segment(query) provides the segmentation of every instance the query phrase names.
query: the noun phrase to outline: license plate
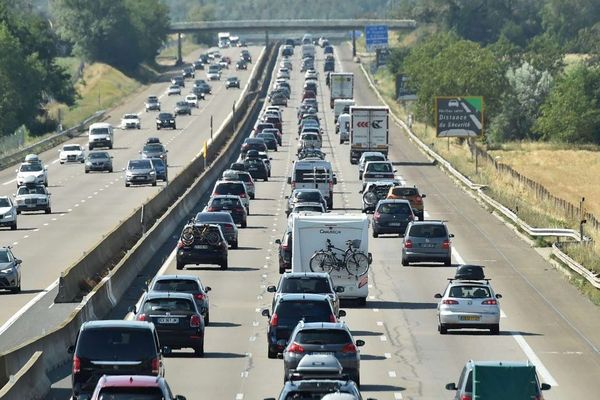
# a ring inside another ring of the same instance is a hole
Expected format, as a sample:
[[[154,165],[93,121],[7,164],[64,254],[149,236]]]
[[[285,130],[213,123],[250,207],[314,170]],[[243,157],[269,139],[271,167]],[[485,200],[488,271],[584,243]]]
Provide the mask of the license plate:
[[[394,223],[389,223],[389,226],[401,226],[401,223],[393,222]]]
[[[158,318],[158,323],[165,324],[178,324],[179,322],[179,318],[170,318],[167,317],[163,318]]]
[[[334,355],[334,353],[332,352],[312,352],[309,354],[316,355]]]
[[[434,248],[435,246],[435,244],[427,243],[423,244],[421,244],[421,247],[426,248]]]
[[[462,321],[478,321],[480,320],[480,316],[461,316],[458,318]]]
[[[210,247],[207,245],[196,245],[195,244],[194,249],[207,249]]]

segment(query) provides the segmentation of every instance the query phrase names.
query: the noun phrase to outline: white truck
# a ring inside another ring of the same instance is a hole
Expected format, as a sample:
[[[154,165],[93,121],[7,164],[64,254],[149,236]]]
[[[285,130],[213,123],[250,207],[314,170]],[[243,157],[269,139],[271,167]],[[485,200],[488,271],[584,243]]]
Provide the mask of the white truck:
[[[303,44],[301,51],[303,60],[305,58],[315,58],[315,46],[312,44]]]
[[[389,108],[380,106],[352,106],[350,110],[351,121],[350,126],[350,163],[357,164],[362,153],[368,151],[380,152],[387,156],[389,148]]]
[[[353,99],[354,79],[354,73],[337,73],[333,72],[329,74],[330,96],[330,108],[333,109],[334,107],[334,101],[337,99]]]
[[[230,33],[228,32],[219,32],[218,35],[218,47],[221,48],[226,48],[230,46]]]
[[[331,241],[332,245],[342,250],[334,250],[338,258],[343,258],[343,252],[347,248],[346,241],[351,240],[357,245],[357,249],[367,255],[370,261],[371,257],[368,251],[368,244],[369,236],[368,232],[369,220],[365,214],[330,214],[313,215],[303,214],[293,215],[290,223],[292,232],[292,257],[291,264],[292,272],[311,272],[310,265],[310,260],[317,251],[327,249],[327,238]],[[334,285],[343,287],[344,291],[338,294],[341,299],[354,299],[359,301],[361,305],[365,305],[368,294],[368,273],[361,276],[352,275],[347,270],[334,268],[330,273]]]

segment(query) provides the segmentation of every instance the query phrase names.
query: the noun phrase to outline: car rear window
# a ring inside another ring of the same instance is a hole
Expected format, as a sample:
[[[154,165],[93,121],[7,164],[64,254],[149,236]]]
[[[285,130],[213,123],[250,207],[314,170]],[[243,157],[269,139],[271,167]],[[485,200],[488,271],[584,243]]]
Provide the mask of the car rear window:
[[[164,400],[163,394],[160,388],[156,387],[129,387],[125,388],[121,387],[109,387],[101,389],[99,396],[99,400]]]
[[[367,171],[372,172],[392,172],[392,168],[390,164],[388,163],[375,163],[373,164],[369,164],[367,170]]]
[[[409,204],[405,203],[380,203],[377,211],[382,214],[411,214],[411,209]]]
[[[252,182],[252,178],[250,174],[248,173],[239,173],[238,176],[239,180],[245,182]]]
[[[347,331],[340,329],[322,329],[308,330],[309,329],[298,332],[295,338],[295,341],[301,344],[315,344],[319,345],[323,344],[342,344],[351,343],[351,338]]]
[[[175,298],[166,298],[158,298],[146,300],[143,305],[141,312],[149,314],[153,312],[189,312],[195,310],[191,301],[187,299]]]
[[[331,293],[330,285],[327,279],[323,278],[285,278],[281,284],[281,293],[311,293],[316,294]]]
[[[410,227],[409,236],[417,237],[432,238],[439,238],[446,237],[447,233],[445,227],[441,225],[437,224],[419,224],[417,225],[413,225]]]
[[[309,191],[305,192],[301,191],[297,192],[295,197],[300,200],[306,201],[309,202],[320,202],[322,197],[321,198],[321,193],[318,191]]]
[[[215,198],[210,202],[209,206],[212,207],[226,207],[226,206],[230,207],[239,206],[240,204],[240,200],[236,198]]]
[[[156,349],[152,332],[150,329],[131,329],[119,327],[120,328],[105,328],[87,329],[83,331],[78,340],[77,351],[78,356],[84,358],[92,360],[123,361],[143,360],[156,356]]]
[[[315,134],[304,134],[301,139],[303,140],[307,140],[314,141],[318,140],[318,136]]]
[[[306,322],[329,322],[329,318],[331,315],[331,310],[329,304],[325,301],[302,301],[286,301],[280,302],[276,310],[278,316],[280,321],[290,321],[294,322],[302,319]]]
[[[490,298],[490,292],[488,288],[483,286],[465,285],[463,286],[454,286],[450,289],[449,293],[449,297],[458,298]]]
[[[226,182],[222,183],[219,183],[215,189],[215,192],[221,194],[229,194],[238,195],[242,193],[244,193],[244,188],[242,183],[231,183]]]
[[[233,223],[231,215],[227,212],[205,212],[199,213],[196,217],[196,222],[203,223]],[[232,205],[235,203],[231,203]]]
[[[299,205],[294,207],[294,212],[323,212],[322,206],[310,205]]]
[[[414,188],[404,188],[398,187],[392,189],[392,194],[396,196],[405,196],[405,197],[418,195],[418,191]]]
[[[194,293],[199,290],[198,284],[195,280],[175,279],[164,279],[156,282],[152,289],[153,291],[168,292],[175,292]]]

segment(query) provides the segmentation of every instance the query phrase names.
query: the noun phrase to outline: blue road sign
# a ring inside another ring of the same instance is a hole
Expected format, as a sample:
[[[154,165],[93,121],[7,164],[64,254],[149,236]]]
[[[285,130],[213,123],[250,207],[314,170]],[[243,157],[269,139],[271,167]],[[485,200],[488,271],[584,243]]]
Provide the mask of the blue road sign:
[[[377,49],[384,49],[388,47],[388,25],[365,25],[365,35],[367,51],[373,51]]]

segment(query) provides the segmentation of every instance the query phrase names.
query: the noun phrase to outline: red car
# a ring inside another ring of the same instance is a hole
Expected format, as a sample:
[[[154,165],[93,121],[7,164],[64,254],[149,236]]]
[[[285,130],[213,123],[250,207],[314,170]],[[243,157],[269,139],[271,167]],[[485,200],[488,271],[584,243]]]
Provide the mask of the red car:
[[[146,398],[157,398],[167,400],[186,400],[185,396],[177,395],[173,396],[171,391],[165,379],[162,377],[139,375],[110,376],[105,375],[100,378],[91,399],[96,400],[107,398],[134,398],[136,394]]]

